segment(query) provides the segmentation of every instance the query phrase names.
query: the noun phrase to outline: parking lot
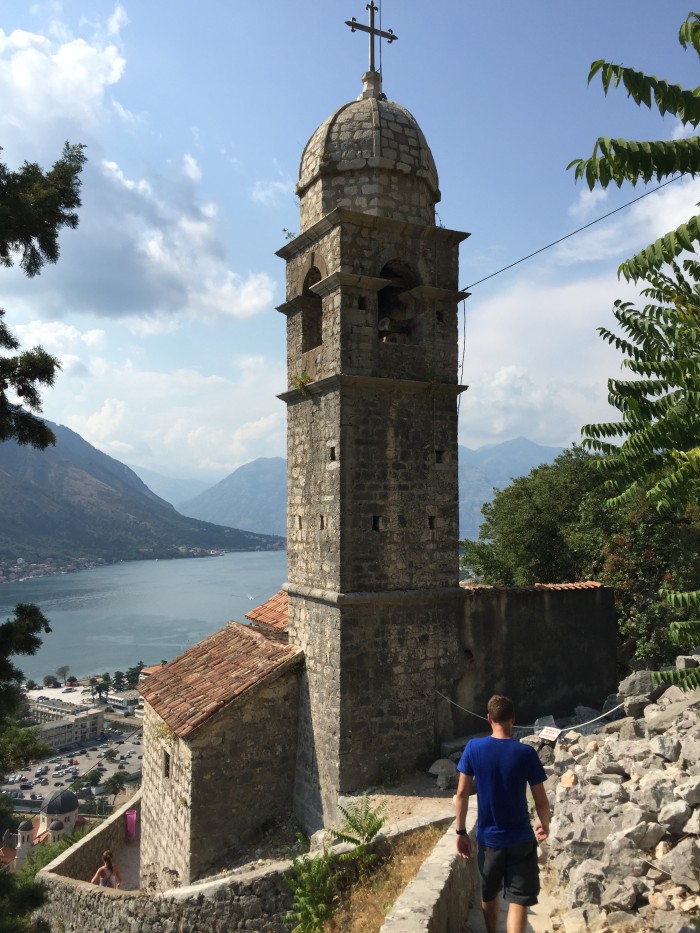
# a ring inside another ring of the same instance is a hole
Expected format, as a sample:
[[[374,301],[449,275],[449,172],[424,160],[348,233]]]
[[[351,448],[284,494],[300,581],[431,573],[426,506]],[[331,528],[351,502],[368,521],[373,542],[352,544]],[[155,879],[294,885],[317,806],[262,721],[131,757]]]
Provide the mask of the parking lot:
[[[9,775],[3,776],[2,791],[8,794],[16,803],[41,804],[45,796],[53,790],[71,786],[94,769],[98,769],[102,776],[102,783],[114,772],[122,772],[125,776],[141,770],[143,752],[142,734],[139,730],[126,737],[119,733],[106,734],[92,745],[59,754],[34,762],[28,767]],[[93,792],[82,781],[77,787],[78,797],[87,797]],[[110,749],[114,752],[113,758]]]

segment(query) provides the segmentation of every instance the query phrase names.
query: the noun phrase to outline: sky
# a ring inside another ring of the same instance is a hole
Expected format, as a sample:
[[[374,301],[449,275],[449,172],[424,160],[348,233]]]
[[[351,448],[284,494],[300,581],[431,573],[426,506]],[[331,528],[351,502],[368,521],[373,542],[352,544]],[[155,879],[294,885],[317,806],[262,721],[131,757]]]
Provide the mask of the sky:
[[[285,405],[275,396],[286,389],[285,320],[274,308],[284,301],[284,263],[274,253],[300,225],[294,191],[302,149],[316,127],[341,105],[358,96],[367,62],[367,39],[343,24],[350,17],[366,22],[365,0],[258,1],[111,0],[1,0],[0,16],[0,158],[12,169],[33,160],[48,169],[67,141],[86,145],[79,227],[62,231],[60,261],[29,280],[17,268],[0,270],[0,306],[23,348],[40,344],[63,362],[56,385],[45,392],[43,412],[114,458],[167,475],[216,482],[245,462],[286,453]],[[380,49],[384,92],[414,113],[430,144],[440,177],[439,223],[471,234],[460,250],[460,285],[472,293],[464,308],[464,364],[459,441],[473,448],[523,435],[543,445],[566,446],[579,439],[583,423],[611,419],[605,383],[619,374],[621,358],[595,331],[611,324],[614,299],[633,299],[636,291],[616,278],[620,262],[692,214],[700,198],[700,180],[680,180],[563,243],[476,286],[469,285],[644,193],[644,186],[590,193],[565,167],[573,158],[589,156],[598,135],[670,140],[684,133],[677,120],[635,107],[622,89],[604,95],[599,80],[586,84],[591,62],[603,57],[693,88],[697,82],[697,55],[681,48],[676,35],[690,8],[677,0],[589,0],[584,4],[544,0],[383,0],[382,21],[400,40]]]

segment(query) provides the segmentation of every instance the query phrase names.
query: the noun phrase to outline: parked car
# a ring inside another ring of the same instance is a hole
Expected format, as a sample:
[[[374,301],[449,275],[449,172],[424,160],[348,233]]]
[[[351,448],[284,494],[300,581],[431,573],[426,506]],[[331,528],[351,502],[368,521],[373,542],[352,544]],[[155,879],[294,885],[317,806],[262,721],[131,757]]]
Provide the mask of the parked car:
[[[23,790],[31,790],[33,787],[33,783],[30,781],[25,781],[20,784],[20,788]]]
[[[58,781],[54,783],[55,788],[56,787],[62,787],[64,786],[64,782],[60,781]]]

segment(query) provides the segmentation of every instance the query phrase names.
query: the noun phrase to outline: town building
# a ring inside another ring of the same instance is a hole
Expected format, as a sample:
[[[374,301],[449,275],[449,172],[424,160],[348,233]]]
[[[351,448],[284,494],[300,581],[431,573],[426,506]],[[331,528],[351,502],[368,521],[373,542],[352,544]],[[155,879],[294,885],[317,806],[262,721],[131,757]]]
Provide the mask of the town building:
[[[44,698],[29,703],[32,718],[40,724],[40,739],[58,750],[95,740],[101,735],[104,729],[104,710],[96,707],[84,710],[71,703]]]

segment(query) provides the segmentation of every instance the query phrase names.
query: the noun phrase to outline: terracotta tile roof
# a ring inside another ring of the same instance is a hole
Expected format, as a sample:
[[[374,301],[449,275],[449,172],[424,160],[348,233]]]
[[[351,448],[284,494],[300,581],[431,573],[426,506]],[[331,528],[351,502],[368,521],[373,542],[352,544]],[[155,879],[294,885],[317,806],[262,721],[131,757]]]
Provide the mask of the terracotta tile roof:
[[[0,847],[0,866],[4,866],[11,865],[14,861],[16,856],[16,852],[15,848],[9,847]]]
[[[225,628],[208,637],[150,675],[139,687],[145,700],[179,737],[186,738],[217,712],[251,687],[289,666],[303,655],[300,649],[273,640],[241,623],[231,621]]]
[[[580,582],[555,584],[553,583],[536,583],[531,586],[494,586],[486,584],[460,582],[460,586],[464,589],[471,591],[482,590],[490,590],[499,592],[513,590],[532,590],[536,591],[547,590],[559,591],[596,589],[604,586],[600,582],[592,581],[582,581]]]
[[[261,605],[252,610],[244,616],[251,621],[271,626],[277,630],[281,630],[287,627],[288,621],[288,595],[286,591],[280,591]]]
[[[140,672],[140,674],[145,676],[149,676],[153,674],[159,670],[163,666],[160,664],[151,666],[143,667]]]

